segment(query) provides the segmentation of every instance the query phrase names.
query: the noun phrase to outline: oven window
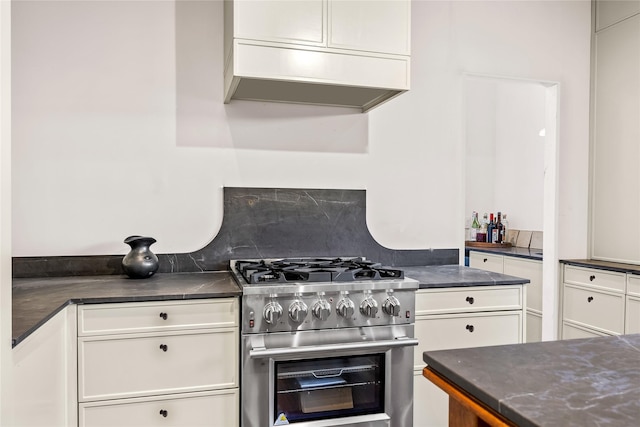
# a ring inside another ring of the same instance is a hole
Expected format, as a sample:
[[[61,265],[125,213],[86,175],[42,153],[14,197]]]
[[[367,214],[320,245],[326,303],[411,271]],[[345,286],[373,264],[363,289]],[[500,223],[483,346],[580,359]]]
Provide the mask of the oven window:
[[[275,378],[274,425],[282,425],[288,423],[384,412],[384,353],[380,354],[281,362],[275,362]]]

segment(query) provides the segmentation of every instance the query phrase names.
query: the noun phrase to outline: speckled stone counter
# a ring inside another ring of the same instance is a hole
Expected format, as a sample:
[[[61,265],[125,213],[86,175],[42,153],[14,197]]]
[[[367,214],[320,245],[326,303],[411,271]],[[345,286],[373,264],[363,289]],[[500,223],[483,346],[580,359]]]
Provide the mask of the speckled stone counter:
[[[490,253],[507,256],[536,260],[543,260],[543,253],[541,249],[533,249],[519,247],[499,248],[468,247],[464,249],[472,251]]]
[[[407,277],[420,281],[420,288],[437,288],[458,287],[481,286],[510,285],[529,283],[528,279],[521,278],[474,268],[457,265],[443,265],[439,266],[423,266],[401,267]]]
[[[610,426],[620,427],[637,426],[640,414],[640,334],[619,336],[451,350],[424,352],[423,358],[430,368],[487,406],[520,426],[561,426],[565,427]]]
[[[640,275],[640,265],[620,263],[615,262],[595,260],[585,259],[572,259],[570,260],[560,260],[560,262],[564,264],[582,267],[590,268],[594,268],[603,270],[619,272],[626,273],[636,274]]]
[[[240,296],[241,290],[228,271],[170,274],[157,274],[147,279],[138,280],[130,279],[125,276],[83,276],[48,278],[14,279],[12,291],[12,327],[13,345],[16,345],[68,304],[77,303],[112,303],[142,301],[153,301],[227,297]]]

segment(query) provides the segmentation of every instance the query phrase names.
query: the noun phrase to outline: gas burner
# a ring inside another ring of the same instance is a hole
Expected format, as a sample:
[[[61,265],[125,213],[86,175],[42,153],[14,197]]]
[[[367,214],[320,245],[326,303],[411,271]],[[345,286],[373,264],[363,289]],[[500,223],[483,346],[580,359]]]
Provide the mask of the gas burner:
[[[351,282],[365,280],[375,280],[404,279],[404,274],[402,270],[384,267],[379,263],[368,261],[361,257],[353,258],[289,258],[274,260],[241,260],[235,261],[235,268],[248,284],[255,284],[313,282]]]

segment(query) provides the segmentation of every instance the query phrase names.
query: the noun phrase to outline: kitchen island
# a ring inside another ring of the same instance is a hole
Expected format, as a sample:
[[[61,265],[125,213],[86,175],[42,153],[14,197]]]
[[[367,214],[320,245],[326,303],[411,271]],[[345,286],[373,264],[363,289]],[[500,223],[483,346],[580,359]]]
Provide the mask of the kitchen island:
[[[471,423],[481,420],[488,425],[547,426],[637,426],[640,415],[640,334],[617,336],[450,350],[424,352],[423,359],[428,366],[423,369],[423,375],[449,394],[450,425],[484,425]]]

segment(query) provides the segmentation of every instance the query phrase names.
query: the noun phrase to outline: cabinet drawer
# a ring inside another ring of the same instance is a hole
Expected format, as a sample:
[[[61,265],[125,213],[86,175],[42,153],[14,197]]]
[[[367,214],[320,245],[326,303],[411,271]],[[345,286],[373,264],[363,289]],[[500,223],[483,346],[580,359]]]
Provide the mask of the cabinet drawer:
[[[565,284],[564,288],[563,307],[563,315],[564,319],[581,324],[585,326],[599,329],[607,333],[616,334],[620,334],[624,333],[624,295],[610,294],[600,292],[590,289],[575,287]]]
[[[495,255],[481,252],[470,251],[469,267],[478,268],[483,270],[495,272],[499,273],[503,273],[503,256],[499,255]]]
[[[238,426],[238,389],[231,389],[219,391],[178,395],[158,396],[154,397],[90,403],[83,403],[79,405],[79,426],[84,427],[110,427],[117,426],[121,427],[158,426]]]
[[[609,336],[609,334],[585,328],[580,327],[567,323],[563,323],[562,339],[572,339],[589,338],[605,336]]]
[[[432,316],[416,318],[415,329],[415,335],[419,342],[418,347],[414,352],[414,366],[425,366],[421,355],[425,351],[507,344],[513,344],[522,342],[521,326],[522,320],[522,311],[510,312],[485,313],[473,315],[459,314]]]
[[[631,275],[630,273],[627,277],[627,294],[633,296],[640,297],[640,276],[636,275]]]
[[[176,335],[118,336],[107,339],[99,337],[88,337],[79,339],[78,346],[78,392],[80,401],[123,398],[147,395],[199,391],[232,387],[237,387],[238,367],[238,331],[234,328],[226,330],[187,332]]]
[[[613,272],[601,270],[583,268],[566,265],[564,271],[564,282],[578,285],[587,286],[624,293],[626,285],[626,275],[622,273]]]
[[[444,290],[432,290],[426,289],[418,291],[416,298],[416,315],[427,314],[437,314],[457,312],[468,312],[502,310],[510,310],[522,308],[522,286],[510,286],[497,289],[495,287],[490,289],[481,287],[451,288]]]
[[[640,297],[626,296],[626,308],[625,333],[628,334],[640,333]]]
[[[179,330],[188,329],[223,328],[237,325],[237,298],[225,298],[224,299],[156,302],[79,305],[78,310],[78,335],[82,336]]]

